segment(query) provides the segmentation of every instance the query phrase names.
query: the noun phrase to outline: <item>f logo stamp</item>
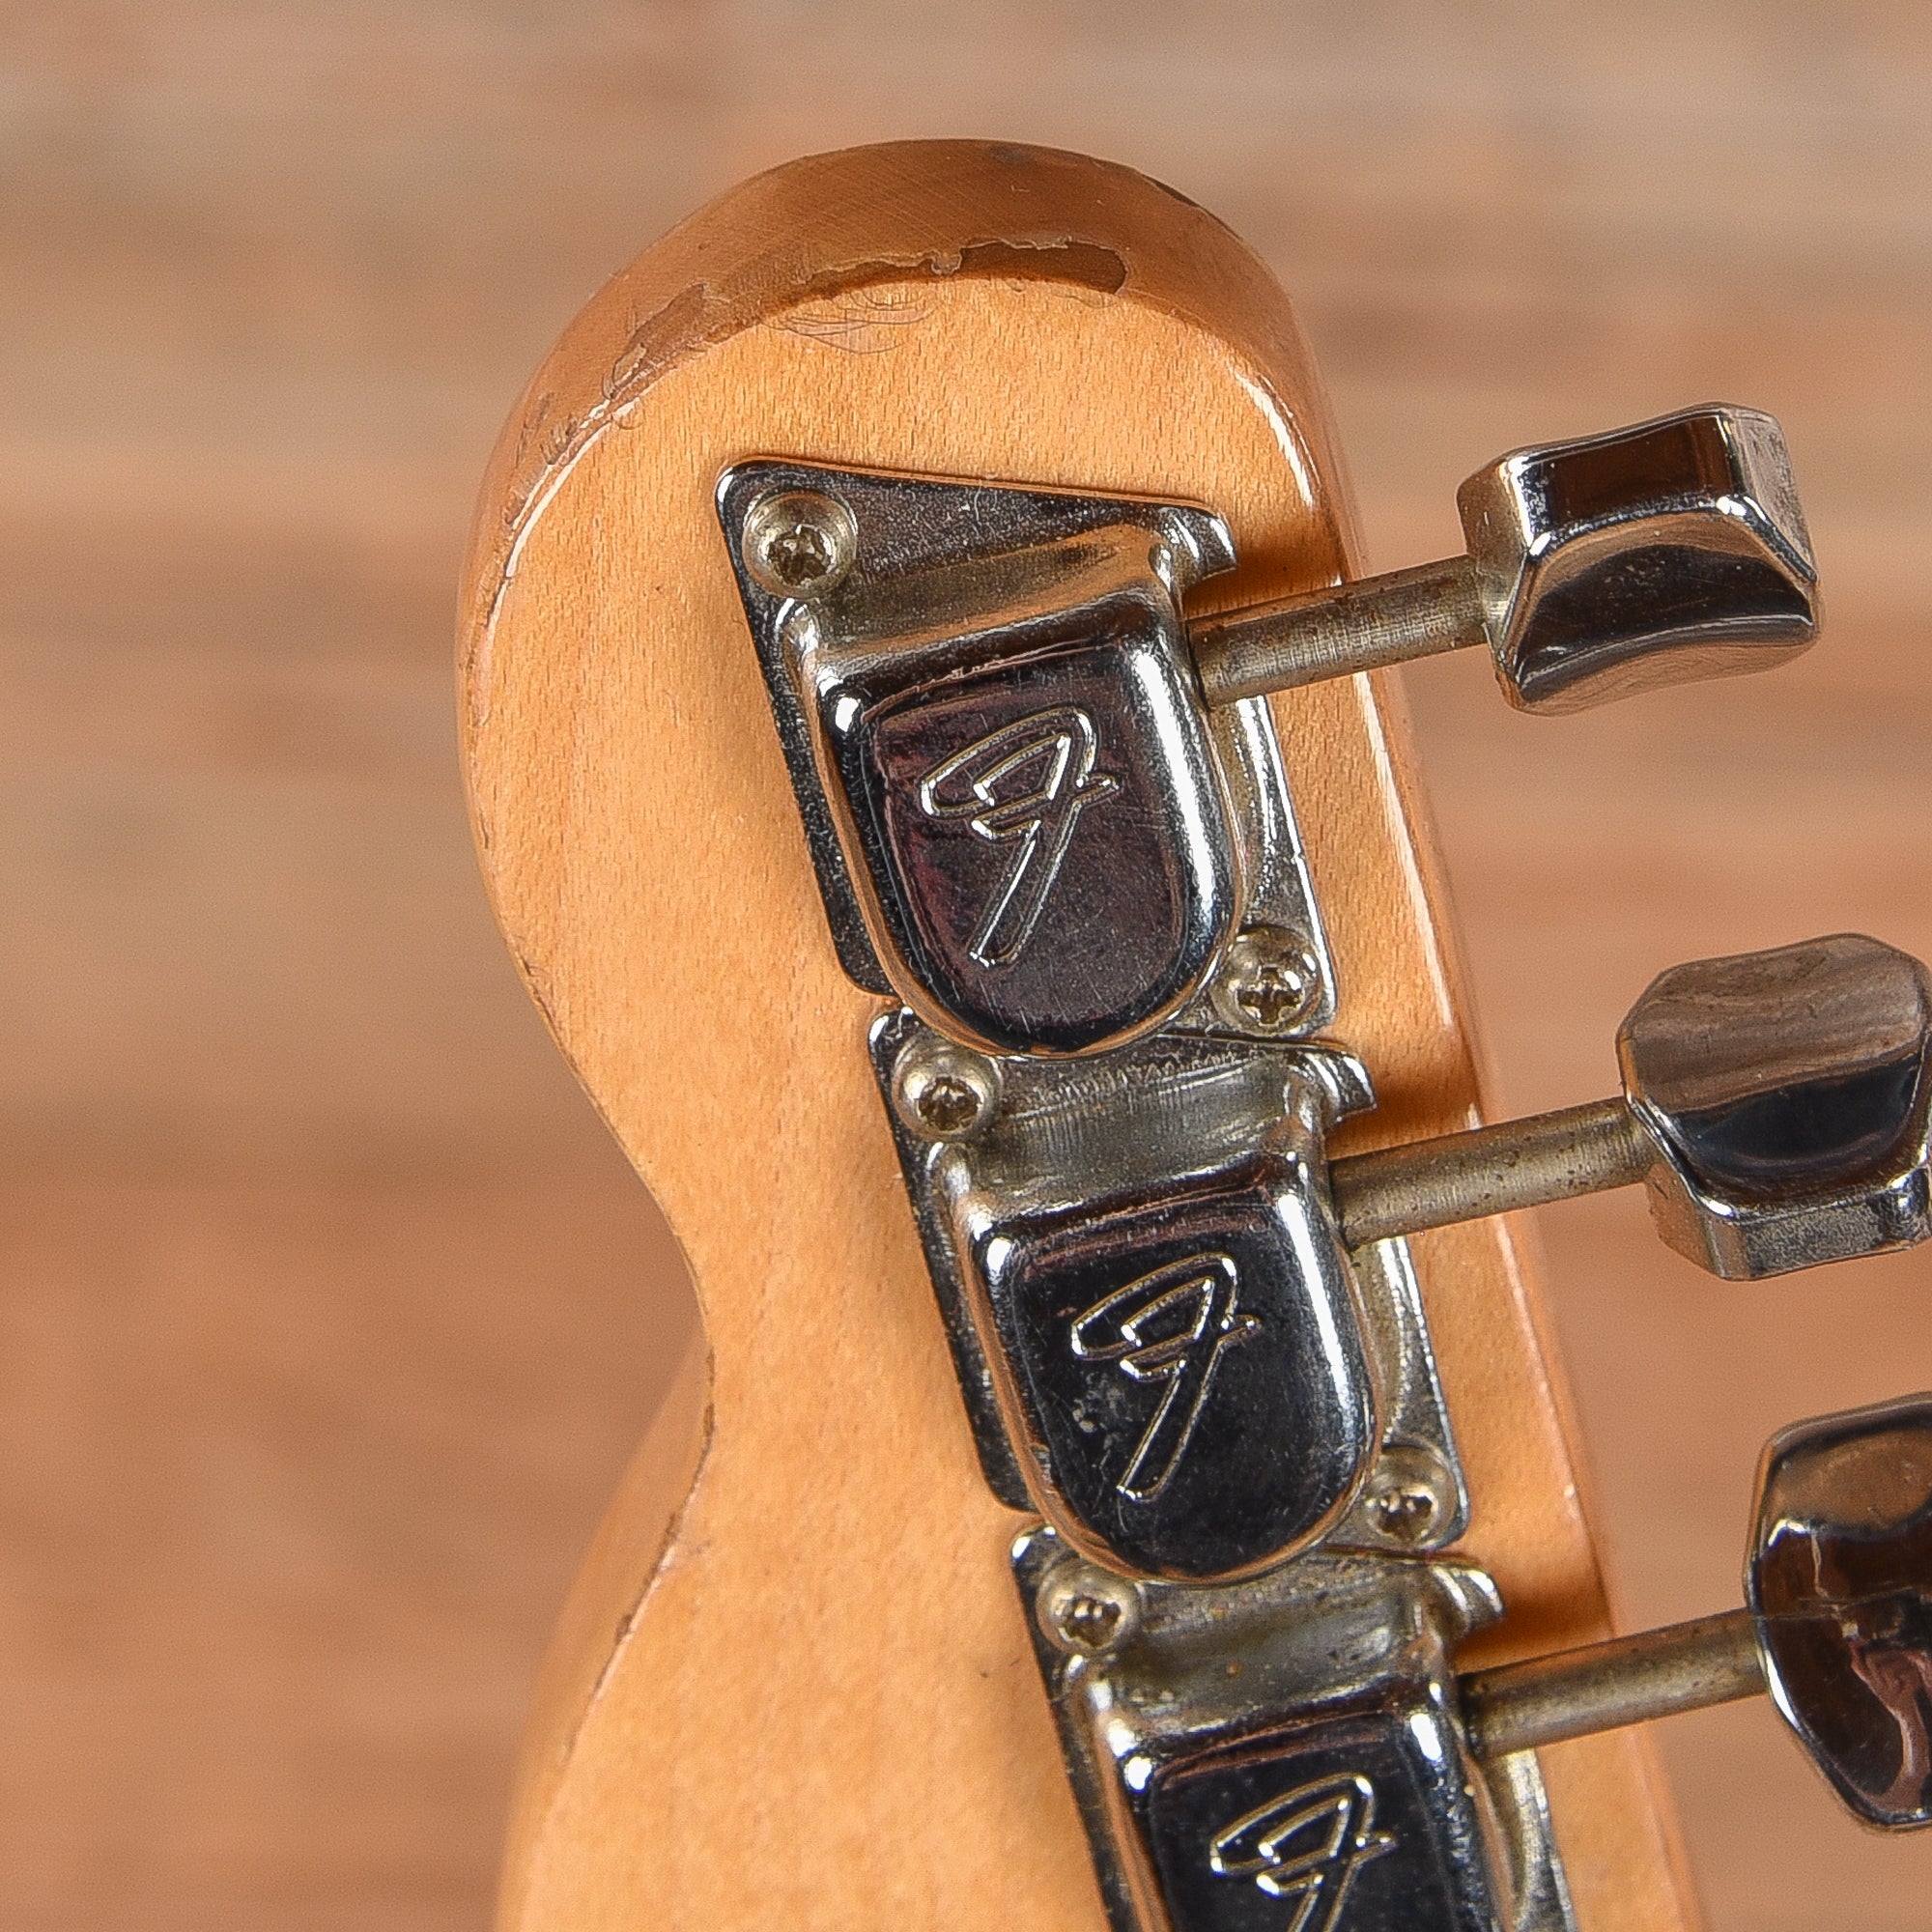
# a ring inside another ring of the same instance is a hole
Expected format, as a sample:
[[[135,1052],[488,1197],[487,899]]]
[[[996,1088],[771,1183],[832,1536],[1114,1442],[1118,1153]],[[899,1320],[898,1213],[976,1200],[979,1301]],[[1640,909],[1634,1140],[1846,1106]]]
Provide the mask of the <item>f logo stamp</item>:
[[[1237,1308],[1238,1273],[1231,1256],[1217,1251],[1170,1264],[1125,1285],[1084,1311],[1072,1323],[1069,1339],[1073,1354],[1083,1361],[1117,1362],[1122,1372],[1137,1382],[1165,1384],[1160,1402],[1116,1488],[1129,1501],[1148,1502],[1158,1496],[1175,1474],[1199,1420],[1222,1351],[1251,1339],[1263,1324]]]
[[[933,820],[964,819],[973,836],[991,843],[1017,847],[1005,877],[989,898],[966,950],[974,960],[987,969],[1010,964],[1026,947],[1060,872],[1081,810],[1120,790],[1119,779],[1094,770],[1098,744],[1092,717],[1080,707],[1063,706],[1039,711],[988,733],[934,767],[919,782],[920,811]]]
[[[1393,1848],[1395,1835],[1375,1831],[1376,1797],[1369,1778],[1346,1772],[1302,1784],[1234,1820],[1209,1841],[1209,1866],[1220,1877],[1252,1880],[1265,1894],[1293,1902],[1296,1910],[1283,1932],[1335,1932],[1347,1897],[1360,1866]]]

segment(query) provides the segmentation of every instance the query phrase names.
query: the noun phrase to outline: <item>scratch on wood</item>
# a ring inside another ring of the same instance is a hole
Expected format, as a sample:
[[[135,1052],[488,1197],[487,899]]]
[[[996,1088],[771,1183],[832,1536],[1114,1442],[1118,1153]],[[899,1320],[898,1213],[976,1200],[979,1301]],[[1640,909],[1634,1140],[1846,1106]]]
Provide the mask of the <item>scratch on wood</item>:
[[[604,401],[611,404],[636,387],[643,386],[684,348],[705,339],[704,319],[715,298],[705,283],[694,283],[684,288],[667,303],[640,320],[634,320],[622,350],[603,381]]]
[[[483,676],[472,687],[471,705],[488,712],[489,639],[525,541],[537,517],[596,436],[673,364],[765,317],[781,317],[778,325],[850,353],[872,354],[891,347],[894,331],[922,322],[924,305],[866,293],[881,284],[966,276],[1078,285],[1111,297],[1126,284],[1130,268],[1118,250],[1061,235],[1033,238],[990,237],[945,250],[836,264],[803,274],[795,251],[775,252],[749,263],[724,286],[695,281],[631,326],[590,407],[548,420],[554,399],[547,393],[521,429],[511,483],[506,489],[497,556],[478,627],[485,639],[476,659]]]
[[[894,347],[899,332],[923,322],[930,312],[928,305],[888,296],[874,296],[863,291],[836,301],[804,305],[785,314],[776,325],[782,330],[854,354],[879,354]]]

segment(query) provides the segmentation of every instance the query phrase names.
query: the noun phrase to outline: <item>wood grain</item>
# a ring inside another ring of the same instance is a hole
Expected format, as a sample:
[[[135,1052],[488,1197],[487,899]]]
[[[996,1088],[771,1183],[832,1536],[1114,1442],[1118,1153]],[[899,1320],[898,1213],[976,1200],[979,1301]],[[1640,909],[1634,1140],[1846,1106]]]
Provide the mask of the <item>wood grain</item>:
[[[803,839],[714,520],[715,477],[753,454],[1176,496],[1218,507],[1243,559],[1221,595],[1245,602],[1331,582],[1350,567],[1350,519],[1334,487],[1325,411],[1284,299],[1226,229],[1138,175],[1046,150],[930,142],[846,152],[770,172],[696,216],[605,288],[539,371],[498,446],[476,521],[462,654],[466,767],[486,879],[512,952],[563,1049],[665,1212],[692,1266],[710,1353],[702,1449],[675,1440],[641,1464],[606,1534],[650,1566],[601,1564],[553,1663],[577,1711],[540,1707],[499,1919],[506,1932],[635,1924],[991,1925],[1098,1926],[1098,1903],[1003,1555],[1019,1524],[982,1487],[862,1041],[878,1001],[845,982],[829,947]],[[1395,1139],[1466,1124],[1477,1103],[1452,971],[1406,810],[1406,751],[1364,679],[1296,692],[1276,710],[1343,993],[1333,1031],[1366,1060],[1381,1097],[1372,1135]],[[1495,1576],[1510,1605],[1496,1654],[1586,1640],[1607,1629],[1599,1581],[1537,1336],[1538,1296],[1497,1223],[1432,1236],[1417,1258],[1475,1503],[1467,1551]],[[1627,1734],[1549,1753],[1552,1804],[1586,1932],[1667,1932],[1685,1922],[1671,1874],[1672,1830],[1639,1739]],[[687,1498],[665,1468],[696,1471]]]
[[[488,1918],[517,1733],[555,1606],[676,1363],[688,1315],[673,1246],[541,1033],[481,904],[456,788],[446,668],[457,554],[505,406],[582,298],[641,244],[738,178],[795,155],[895,134],[991,132],[1114,156],[1168,181],[1232,223],[1292,291],[1328,382],[1376,568],[1447,551],[1456,479],[1509,445],[1719,395],[1776,410],[1789,429],[1829,595],[1827,642],[1785,673],[1563,721],[1520,721],[1497,707],[1479,665],[1421,667],[1406,679],[1499,1105],[1556,1106],[1607,1088],[1614,1019],[1662,963],[1847,926],[1932,954],[1932,725],[1922,641],[1932,624],[1932,264],[1923,220],[1932,46],[1922,7],[1646,1],[1602,10],[988,0],[974,8],[544,0],[47,0],[0,12],[0,1920],[28,1932],[476,1931]],[[1928,1255],[1729,1292],[1660,1253],[1634,1199],[1536,1216],[1627,1626],[1731,1602],[1756,1444],[1789,1416],[1932,1384]],[[1932,1842],[1873,1840],[1844,1821],[1765,1708],[1738,1707],[1657,1729],[1717,1932],[1923,1932]]]

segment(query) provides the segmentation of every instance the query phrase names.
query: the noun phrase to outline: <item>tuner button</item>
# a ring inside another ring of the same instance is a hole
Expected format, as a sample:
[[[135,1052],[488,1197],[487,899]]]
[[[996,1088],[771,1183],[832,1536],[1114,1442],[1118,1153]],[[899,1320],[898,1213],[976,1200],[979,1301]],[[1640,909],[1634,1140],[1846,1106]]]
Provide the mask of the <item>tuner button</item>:
[[[1795,1425],[1772,1438],[1761,1468],[1753,1548],[1747,1574],[1747,1598],[1758,1629],[1769,1688],[1779,1709],[1845,1804],[1864,1822],[1891,1830],[1932,1825],[1932,1396],[1923,1395]]]
[[[1500,683],[1511,704],[1534,712],[1572,712],[1663,685],[1769,668],[1810,645],[1820,623],[1815,567],[1781,432],[1773,416],[1757,412],[1713,405],[1593,438],[1515,451],[1466,479],[1457,496]]]
[[[1617,1044],[1628,1104],[1657,1147],[1646,1179],[1658,1231],[1668,1244],[1722,1277],[1749,1280],[1912,1244],[1932,1233],[1928,1194],[1928,1133],[1932,1131],[1932,976],[1912,956],[1862,935],[1837,935],[1764,952],[1683,964],[1656,978],[1623,1022]]]

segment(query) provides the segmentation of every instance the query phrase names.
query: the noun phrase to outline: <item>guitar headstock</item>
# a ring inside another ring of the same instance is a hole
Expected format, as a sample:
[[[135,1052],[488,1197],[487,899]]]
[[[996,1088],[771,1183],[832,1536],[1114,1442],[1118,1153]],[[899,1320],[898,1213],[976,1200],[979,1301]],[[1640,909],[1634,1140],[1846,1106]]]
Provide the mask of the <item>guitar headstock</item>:
[[[1656,1932],[1689,1923],[1665,1801],[1632,1718],[1753,1689],[1788,1634],[1775,1606],[1596,1652],[1609,1626],[1528,1275],[1501,1212],[1598,1186],[1646,1183],[1665,1238],[1723,1275],[1753,1276],[1917,1239],[1926,1232],[1927,976],[1889,947],[1839,937],[1666,973],[1625,1024],[1621,1095],[1484,1128],[1452,961],[1382,672],[1425,651],[1482,647],[1511,703],[1549,711],[1781,661],[1816,633],[1816,574],[1775,423],[1718,406],[1497,460],[1462,488],[1465,554],[1363,582],[1320,393],[1281,291],[1210,216],[1128,171],[1040,150],[936,142],[825,156],[760,177],[671,234],[593,301],[536,378],[492,466],[466,591],[464,741],[480,851],[508,942],[559,1041],[686,1247],[708,1342],[618,1500],[558,1639],[520,1797],[503,1923],[1048,1924],[1187,1932],[1267,1924]],[[1794,1721],[1831,1766],[1888,1747],[1843,1668]],[[1927,1579],[1910,1573],[1900,1623],[1852,1645],[1904,1685]],[[1886,1799],[1916,1817],[1909,1732]],[[1925,1495],[1885,1519],[1908,1552]]]

